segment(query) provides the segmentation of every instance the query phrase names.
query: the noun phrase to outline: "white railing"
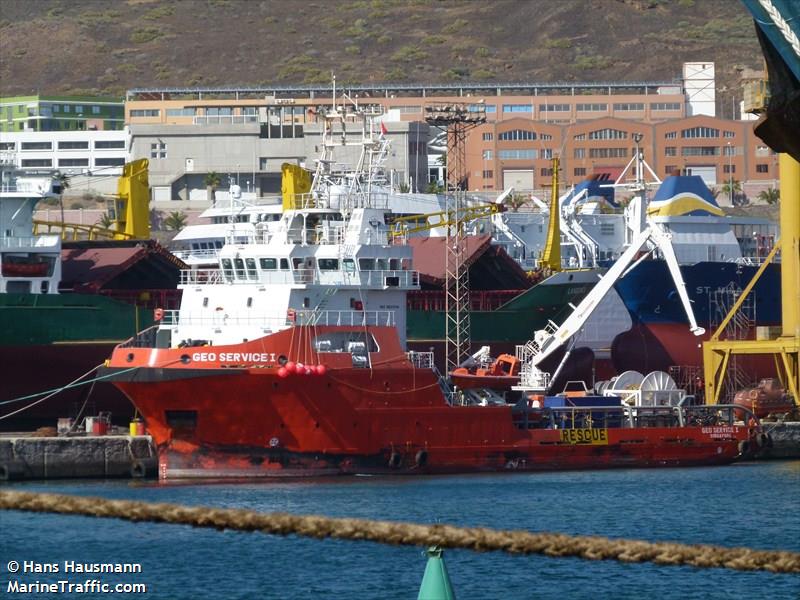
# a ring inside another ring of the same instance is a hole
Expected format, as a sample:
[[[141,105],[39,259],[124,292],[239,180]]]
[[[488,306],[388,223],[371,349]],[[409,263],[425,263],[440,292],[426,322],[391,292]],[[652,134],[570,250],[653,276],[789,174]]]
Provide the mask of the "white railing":
[[[211,260],[216,260],[218,257],[220,249],[179,249],[171,250],[171,253],[178,258],[185,261],[190,260],[202,260],[206,261]]]
[[[201,326],[218,328],[243,326],[256,327],[272,330],[282,329],[286,327],[286,317],[277,317],[274,313],[263,313],[257,314],[242,312],[233,312],[229,313],[222,310],[211,312],[194,312],[175,310],[164,310],[161,323],[165,326]]]
[[[424,352],[410,351],[406,353],[409,361],[415,368],[424,369],[434,369],[434,359],[433,352]]]
[[[59,235],[42,235],[40,236],[6,236],[0,237],[0,247],[5,248],[56,248],[59,244]]]
[[[196,269],[194,270],[181,270],[180,275],[180,283],[188,285],[195,284],[213,284],[224,283],[222,276],[222,271],[218,269]]]
[[[238,283],[254,283],[286,285],[291,284],[316,285],[348,285],[376,289],[394,288],[405,289],[417,289],[419,285],[419,272],[414,270],[346,271],[342,269],[317,271],[313,269],[297,269],[293,271],[256,271],[244,269],[193,269],[181,271],[180,284],[215,284]]]
[[[371,311],[337,310],[314,311],[298,310],[295,314],[294,324],[301,325],[332,326],[395,326],[395,311]],[[292,324],[291,320],[287,318],[287,323]]]
[[[161,323],[165,326],[201,326],[218,328],[243,326],[258,327],[274,331],[295,325],[336,326],[395,326],[395,311],[325,310],[321,311],[303,310],[287,311],[286,316],[276,316],[275,312],[254,314],[249,312],[227,312],[223,310],[208,312],[194,312],[175,310],[164,310]]]

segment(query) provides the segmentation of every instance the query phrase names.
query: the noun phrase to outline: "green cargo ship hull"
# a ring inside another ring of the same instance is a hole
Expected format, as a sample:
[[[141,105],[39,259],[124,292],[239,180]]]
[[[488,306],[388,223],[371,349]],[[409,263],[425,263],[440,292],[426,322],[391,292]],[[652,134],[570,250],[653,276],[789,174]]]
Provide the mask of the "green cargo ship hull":
[[[110,342],[121,342],[153,324],[152,310],[136,306],[100,295],[78,294],[0,294],[0,347],[73,343]]]
[[[543,329],[549,320],[559,324],[573,311],[569,304],[577,305],[588,293],[598,280],[598,271],[576,271],[556,274],[529,289],[494,311],[470,311],[470,336],[473,345],[510,344],[522,344],[532,338],[534,331]],[[411,310],[407,311],[407,336],[410,343],[439,342],[445,340],[445,323],[446,315],[443,310]]]

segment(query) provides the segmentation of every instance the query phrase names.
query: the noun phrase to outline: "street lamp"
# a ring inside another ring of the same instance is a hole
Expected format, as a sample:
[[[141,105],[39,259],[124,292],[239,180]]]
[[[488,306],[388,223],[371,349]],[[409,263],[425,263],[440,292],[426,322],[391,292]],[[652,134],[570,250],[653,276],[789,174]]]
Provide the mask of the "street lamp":
[[[733,206],[733,188],[732,165],[732,149],[731,142],[727,142],[728,163],[729,183],[729,201],[731,206]]]

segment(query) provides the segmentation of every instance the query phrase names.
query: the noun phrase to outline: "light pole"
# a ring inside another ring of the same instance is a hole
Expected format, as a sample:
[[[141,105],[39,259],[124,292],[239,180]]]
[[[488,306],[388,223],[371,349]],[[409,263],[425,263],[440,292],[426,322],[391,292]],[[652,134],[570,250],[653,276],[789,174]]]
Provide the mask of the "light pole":
[[[729,201],[731,206],[733,206],[733,188],[732,165],[732,149],[731,142],[727,142],[728,156],[728,163],[729,185]]]

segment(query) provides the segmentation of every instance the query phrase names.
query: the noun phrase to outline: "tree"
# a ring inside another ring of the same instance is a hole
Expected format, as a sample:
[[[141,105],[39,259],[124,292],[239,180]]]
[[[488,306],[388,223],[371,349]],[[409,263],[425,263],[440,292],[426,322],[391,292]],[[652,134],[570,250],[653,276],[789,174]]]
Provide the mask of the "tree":
[[[741,186],[741,182],[733,178],[729,178],[722,184],[721,189],[722,193],[728,198],[731,199],[731,202],[734,206],[737,202],[738,197],[742,190]]]
[[[172,211],[164,220],[164,225],[168,230],[177,232],[182,230],[186,226],[188,218],[186,214],[181,211]]]
[[[445,189],[438,181],[432,181],[427,184],[426,191],[427,193],[438,194],[444,193]]]
[[[511,208],[512,212],[517,212],[521,207],[530,202],[530,196],[515,193],[506,199],[505,203]]]
[[[221,178],[219,174],[214,171],[210,171],[204,178],[204,184],[206,185],[208,197],[208,200],[213,204],[215,200],[215,191],[219,186],[221,182]]]
[[[775,188],[769,188],[762,191],[757,196],[760,201],[770,205],[773,205],[778,203],[780,199],[780,193],[779,189]]]
[[[105,229],[109,229],[114,225],[114,221],[109,214],[106,212],[101,215],[100,219],[95,223]]]

